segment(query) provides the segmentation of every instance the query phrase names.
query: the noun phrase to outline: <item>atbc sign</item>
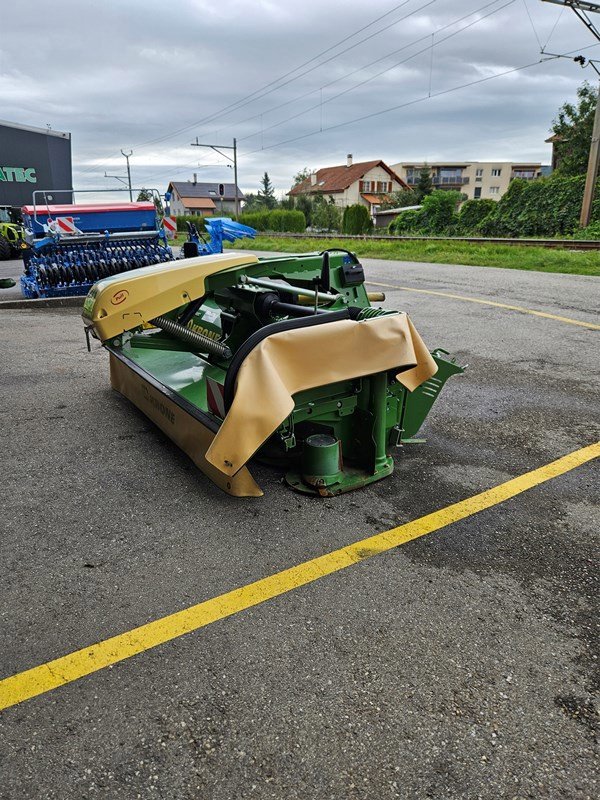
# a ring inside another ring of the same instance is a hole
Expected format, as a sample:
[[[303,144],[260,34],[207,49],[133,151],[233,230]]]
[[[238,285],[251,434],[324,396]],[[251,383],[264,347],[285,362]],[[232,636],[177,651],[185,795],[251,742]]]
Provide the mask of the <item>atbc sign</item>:
[[[27,182],[32,183],[36,183],[37,181],[35,168],[0,166],[0,181],[13,181],[21,183]]]

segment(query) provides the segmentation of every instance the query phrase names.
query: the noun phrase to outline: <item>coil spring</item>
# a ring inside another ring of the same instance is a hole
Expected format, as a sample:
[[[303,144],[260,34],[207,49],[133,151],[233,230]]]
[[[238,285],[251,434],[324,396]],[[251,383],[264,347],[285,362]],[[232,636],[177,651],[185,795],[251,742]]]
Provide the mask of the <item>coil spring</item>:
[[[223,359],[230,359],[232,356],[231,350],[227,346],[208,337],[202,334],[192,330],[164,316],[160,316],[152,320],[152,323],[167,333],[181,340],[198,348],[200,352],[207,353]]]
[[[369,319],[380,317],[389,316],[398,314],[398,312],[394,310],[389,310],[372,307],[368,307],[361,309],[358,319],[359,321]]]

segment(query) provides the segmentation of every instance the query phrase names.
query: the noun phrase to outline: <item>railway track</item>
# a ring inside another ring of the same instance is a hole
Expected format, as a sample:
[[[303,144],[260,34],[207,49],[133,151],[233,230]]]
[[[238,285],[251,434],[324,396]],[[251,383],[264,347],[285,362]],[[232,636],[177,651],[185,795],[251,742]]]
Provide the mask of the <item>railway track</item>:
[[[517,246],[542,247],[558,249],[579,250],[600,250],[600,240],[535,239],[522,239],[471,237],[427,237],[421,236],[365,235],[333,235],[321,233],[270,233],[258,234],[274,238],[308,239],[323,240],[332,239],[354,241],[400,241],[445,242],[462,242],[476,245],[487,244],[495,244],[511,246]]]

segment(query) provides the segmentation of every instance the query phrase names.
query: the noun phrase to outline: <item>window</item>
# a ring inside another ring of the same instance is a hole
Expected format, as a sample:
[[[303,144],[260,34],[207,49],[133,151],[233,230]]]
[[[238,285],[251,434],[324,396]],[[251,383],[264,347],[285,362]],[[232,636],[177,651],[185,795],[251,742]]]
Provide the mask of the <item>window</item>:
[[[513,172],[513,177],[520,178],[528,180],[531,180],[535,178],[535,169],[528,170],[530,169],[515,169]]]
[[[477,168],[476,171],[476,178],[482,179],[481,178],[483,175],[483,168]]]
[[[501,168],[493,168],[491,171],[491,173],[493,177],[499,177],[501,174]]]
[[[475,187],[474,190],[474,199],[480,199],[481,197],[481,191],[482,191],[481,187]]]
[[[359,191],[362,192],[369,192],[372,190],[371,183],[373,182],[364,180],[359,182]]]
[[[491,186],[490,189],[490,194],[495,195],[499,194],[499,187],[497,186]]]

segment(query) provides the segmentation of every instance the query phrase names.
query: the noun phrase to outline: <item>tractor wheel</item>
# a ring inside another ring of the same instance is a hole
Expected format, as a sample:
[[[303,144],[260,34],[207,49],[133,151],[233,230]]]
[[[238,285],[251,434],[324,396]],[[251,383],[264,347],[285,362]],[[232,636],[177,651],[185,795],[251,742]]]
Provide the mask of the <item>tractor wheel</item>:
[[[7,260],[11,258],[12,253],[12,249],[10,244],[8,240],[4,236],[0,235],[0,260]]]

